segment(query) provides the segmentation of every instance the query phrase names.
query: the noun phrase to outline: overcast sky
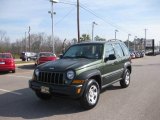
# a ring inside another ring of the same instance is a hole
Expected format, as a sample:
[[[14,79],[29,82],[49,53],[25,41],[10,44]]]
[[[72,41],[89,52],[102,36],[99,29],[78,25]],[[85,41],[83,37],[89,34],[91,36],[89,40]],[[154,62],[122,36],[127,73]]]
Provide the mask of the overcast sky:
[[[81,34],[86,33],[91,35],[91,25],[94,20],[98,24],[95,28],[95,34],[107,39],[111,39],[114,38],[114,30],[118,28],[117,38],[122,40],[126,40],[128,34],[132,34],[131,41],[136,35],[140,38],[144,38],[144,29],[147,28],[147,39],[155,39],[157,42],[160,41],[160,0],[80,0],[81,6],[85,8],[80,8],[80,28]],[[27,30],[28,32],[28,26],[31,26],[31,33],[37,33],[44,32],[51,36],[51,18],[48,12],[51,8],[51,3],[47,0],[0,0],[0,30],[3,30],[7,32],[7,37],[8,35],[13,42],[15,39],[24,37]],[[54,4],[54,11],[57,13],[54,17],[54,21],[55,25],[54,29],[55,35],[62,39],[66,38],[68,39],[77,38],[76,12],[76,5],[75,7],[76,0],[59,0],[61,2]],[[89,9],[93,14],[85,10],[85,9]],[[71,3],[72,5],[62,3],[62,2]]]

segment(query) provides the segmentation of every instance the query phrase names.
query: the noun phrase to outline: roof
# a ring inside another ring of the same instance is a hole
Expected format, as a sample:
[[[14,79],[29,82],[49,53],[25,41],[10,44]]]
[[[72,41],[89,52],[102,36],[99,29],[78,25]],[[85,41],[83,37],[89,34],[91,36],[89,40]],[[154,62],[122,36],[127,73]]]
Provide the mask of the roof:
[[[102,44],[110,42],[114,43],[115,42],[123,42],[121,40],[115,39],[110,39],[112,40],[104,41],[97,41],[91,42],[93,41],[89,42],[85,42],[74,44],[77,45],[90,44]]]

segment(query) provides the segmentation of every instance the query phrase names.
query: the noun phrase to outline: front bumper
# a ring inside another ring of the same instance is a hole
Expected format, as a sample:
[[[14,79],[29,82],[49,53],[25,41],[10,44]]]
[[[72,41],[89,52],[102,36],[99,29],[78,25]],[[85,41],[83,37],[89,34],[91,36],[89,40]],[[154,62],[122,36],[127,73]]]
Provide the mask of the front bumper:
[[[30,80],[29,83],[29,87],[33,90],[37,92],[41,92],[41,88],[42,86],[50,88],[49,89],[49,93],[53,95],[67,96],[75,99],[80,98],[82,95],[84,90],[84,86],[80,85],[59,85],[47,84],[33,80]],[[77,91],[80,87],[81,88],[81,92],[79,93],[77,93]]]

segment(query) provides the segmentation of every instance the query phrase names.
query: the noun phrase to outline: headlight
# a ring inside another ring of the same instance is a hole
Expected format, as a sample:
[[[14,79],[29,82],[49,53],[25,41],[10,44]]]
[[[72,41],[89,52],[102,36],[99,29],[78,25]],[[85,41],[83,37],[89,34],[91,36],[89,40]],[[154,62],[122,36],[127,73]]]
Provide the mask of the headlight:
[[[36,77],[40,76],[39,75],[39,70],[37,69],[36,68],[35,73]]]
[[[68,72],[67,70],[67,78],[71,80],[75,77],[75,72],[73,70],[69,70]]]

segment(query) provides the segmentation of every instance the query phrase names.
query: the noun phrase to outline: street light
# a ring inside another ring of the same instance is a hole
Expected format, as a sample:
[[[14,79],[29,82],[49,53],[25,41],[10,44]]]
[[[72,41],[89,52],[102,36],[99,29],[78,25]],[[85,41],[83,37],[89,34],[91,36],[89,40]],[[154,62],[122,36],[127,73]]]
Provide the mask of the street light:
[[[117,34],[116,33],[120,31],[116,30],[115,31],[115,41],[116,39]]]
[[[147,29],[144,29],[145,33],[145,37],[144,44],[144,49],[146,53],[146,39],[147,33]]]
[[[95,22],[92,22],[92,43],[94,40],[94,25],[99,25]]]
[[[54,38],[54,26],[53,28],[54,24],[53,14],[54,16],[55,12],[53,12],[53,3],[58,3],[60,1],[56,0],[50,0],[51,4],[52,4],[51,9],[52,10],[47,12],[51,14],[52,24],[52,41],[53,49],[53,53],[55,53],[55,48],[53,47],[55,47],[54,43],[55,45]]]
[[[137,38],[137,36],[135,36],[134,41],[134,53],[136,48],[135,47],[135,41]]]
[[[131,35],[132,34],[128,34],[128,50],[129,48],[129,38]]]

